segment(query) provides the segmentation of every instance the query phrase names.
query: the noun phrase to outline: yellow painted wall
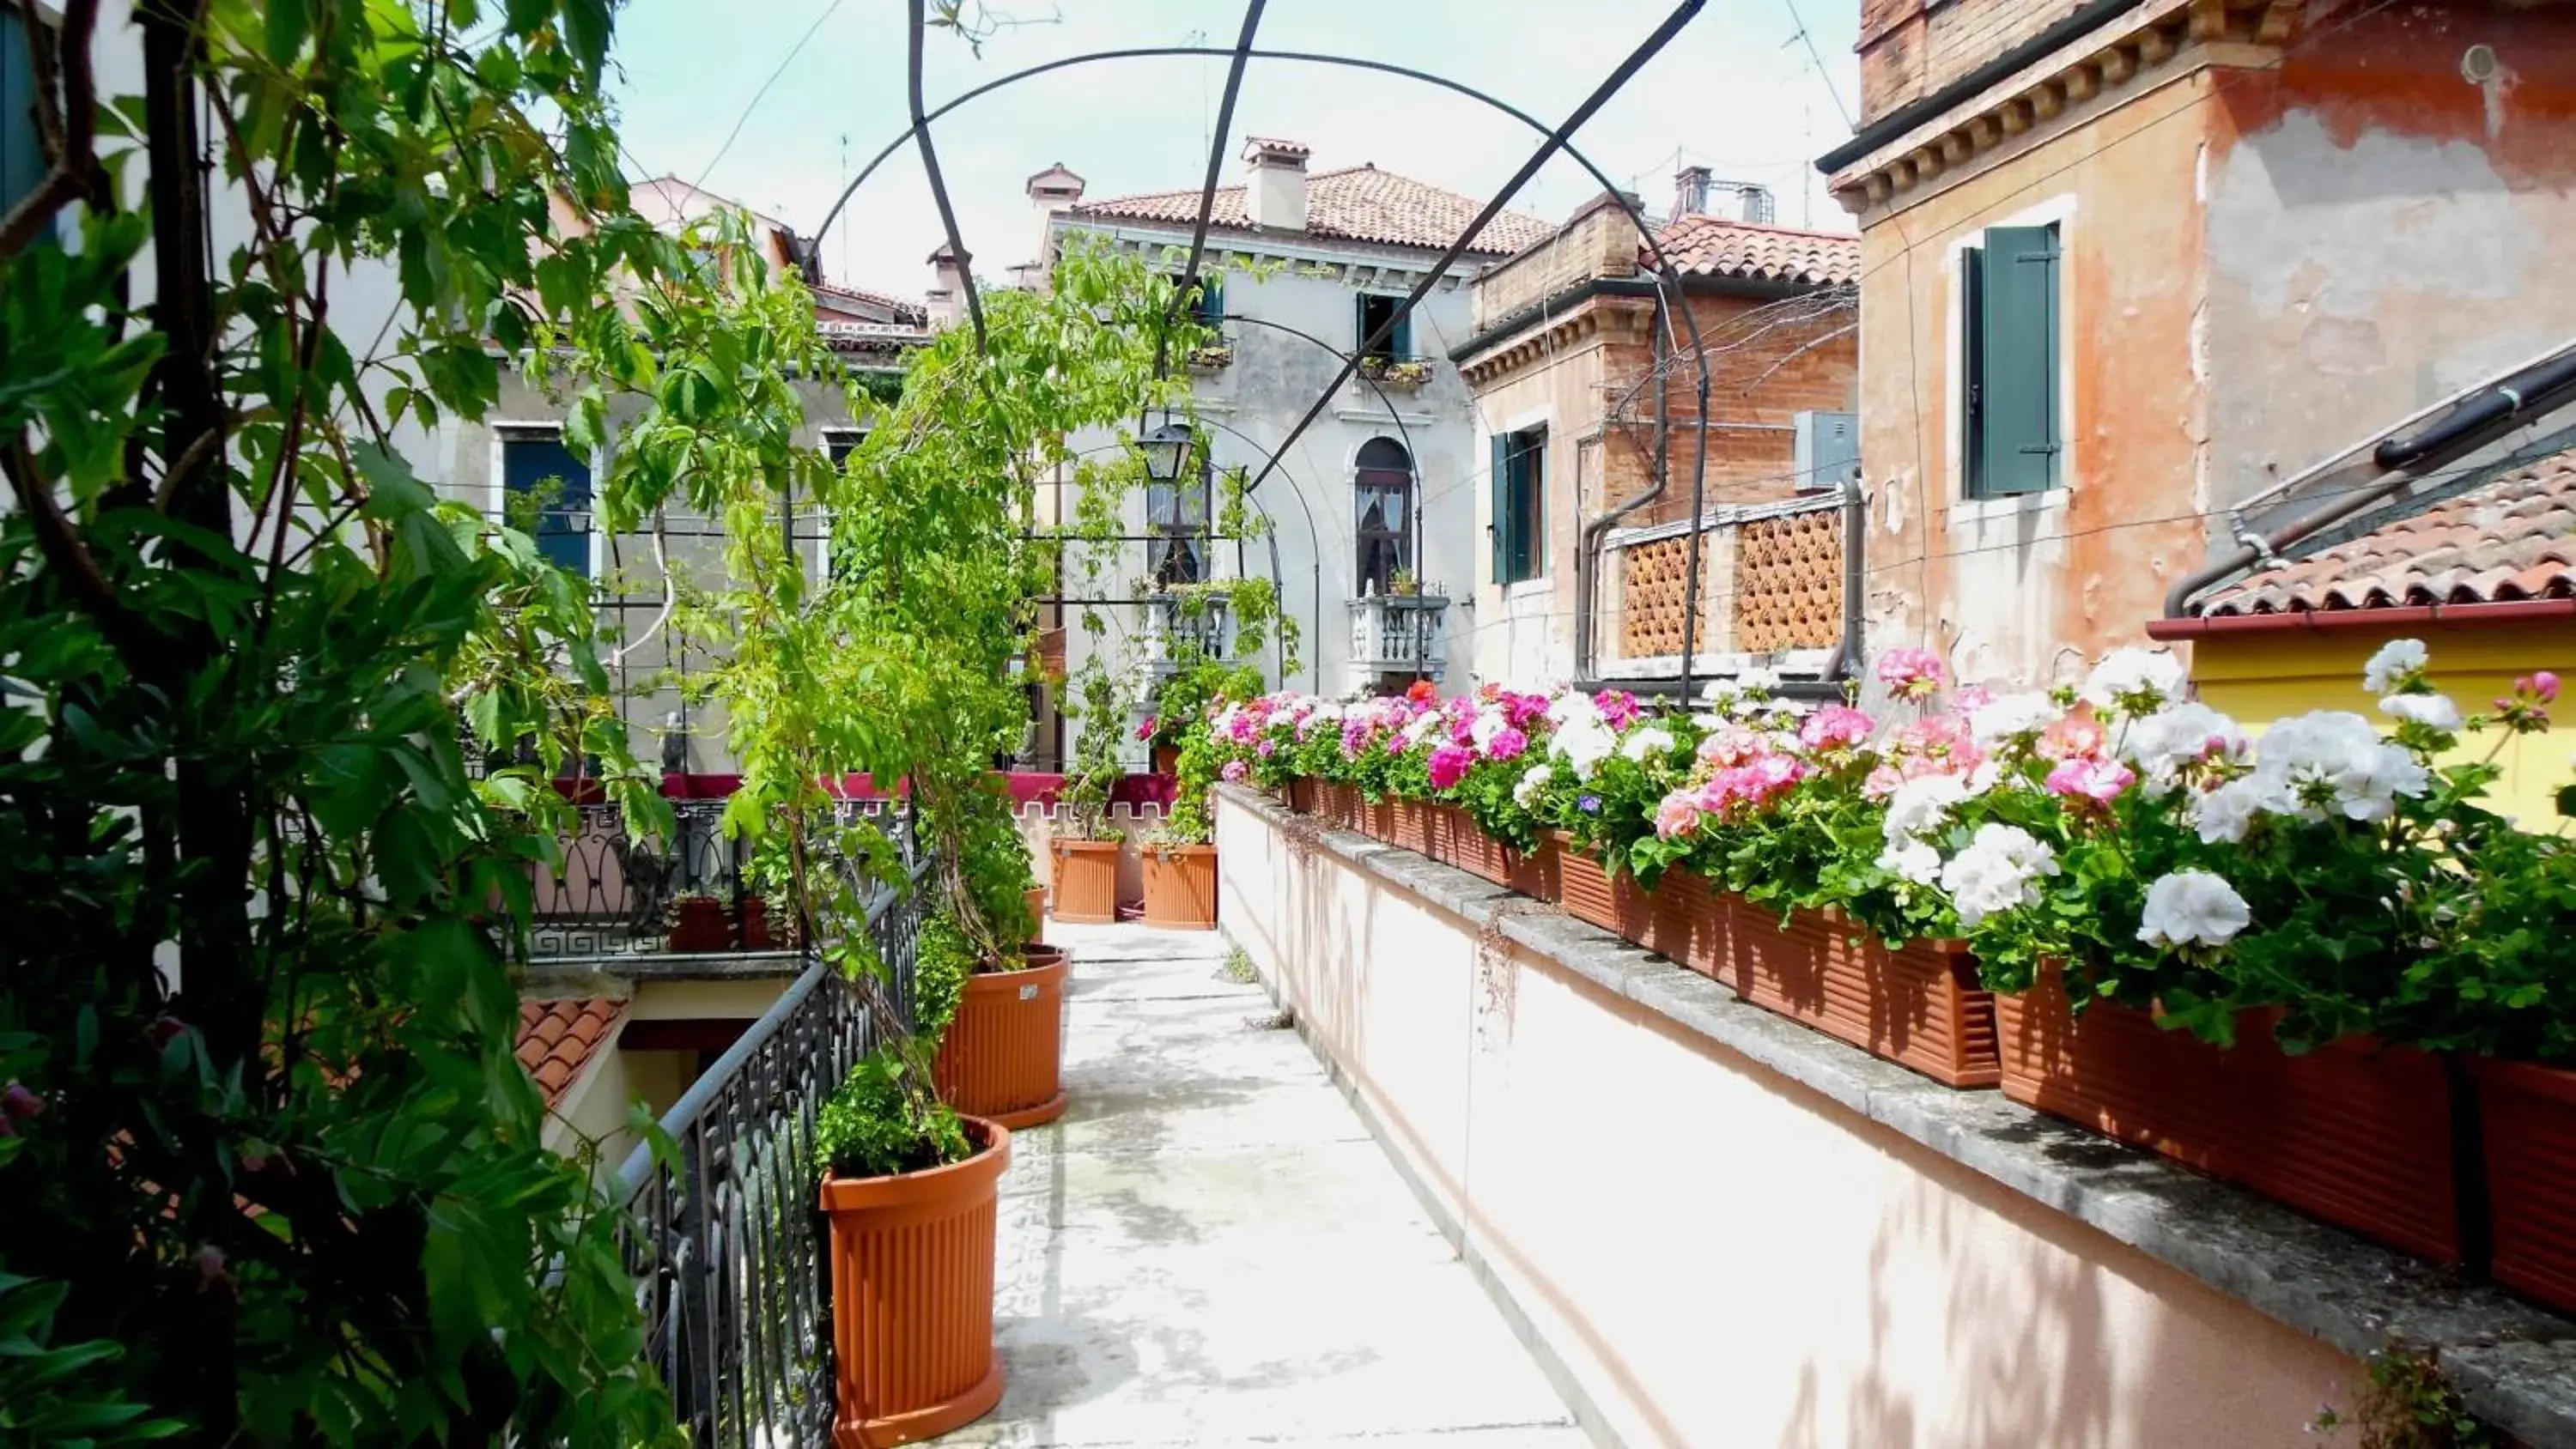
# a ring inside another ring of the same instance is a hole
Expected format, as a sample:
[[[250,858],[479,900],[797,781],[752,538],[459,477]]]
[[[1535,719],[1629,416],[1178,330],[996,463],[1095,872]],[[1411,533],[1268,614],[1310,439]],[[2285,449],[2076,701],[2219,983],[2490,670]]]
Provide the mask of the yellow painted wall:
[[[2375,697],[2362,686],[2363,663],[2384,643],[2396,637],[2420,637],[2428,647],[2434,682],[2469,714],[2492,711],[2492,700],[2509,691],[2515,678],[2541,668],[2556,671],[2576,689],[2576,629],[2561,619],[2459,628],[2348,629],[2206,636],[2192,644],[2192,673],[2201,699],[2256,731],[2279,717],[2320,709],[2350,709],[2386,726]],[[2506,738],[2496,759],[2508,772],[2493,794],[2496,808],[2531,830],[2557,830],[2565,824],[2555,812],[2554,795],[2576,776],[2569,759],[2576,750],[2576,693],[2568,695],[2548,733]],[[2455,760],[2484,759],[2501,736],[2467,736]]]

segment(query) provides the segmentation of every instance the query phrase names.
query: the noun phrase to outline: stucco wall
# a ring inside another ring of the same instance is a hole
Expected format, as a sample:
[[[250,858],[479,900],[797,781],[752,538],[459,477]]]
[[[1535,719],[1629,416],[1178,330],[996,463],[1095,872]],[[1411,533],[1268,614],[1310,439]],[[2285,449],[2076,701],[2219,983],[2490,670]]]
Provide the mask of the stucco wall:
[[[1937,1446],[2082,1445],[2103,1449],[2310,1444],[2303,1425],[2358,1372],[2353,1362],[2090,1228],[1971,1172],[1500,937],[1480,941],[1460,919],[1326,852],[1301,848],[1241,806],[1220,802],[1221,919],[1382,1127],[1393,1147],[1618,1438],[1630,1445]]]
[[[2413,411],[2576,336],[2576,276],[2565,264],[2565,240],[2576,222],[2576,36],[2562,10],[2460,4],[2374,10],[2313,34],[2272,71],[2244,71],[2210,98],[2204,171],[2210,269],[2207,303],[2212,501],[2223,505],[2309,466]],[[2482,83],[2466,79],[2463,61],[2472,45],[2487,45],[2498,70]]]
[[[1870,650],[1915,643],[1943,651],[1964,680],[2002,685],[2051,683],[2111,646],[2139,641],[2171,580],[2201,562],[2205,409],[2199,330],[2205,287],[2195,109],[2229,71],[2201,69],[2156,85],[2127,104],[1871,222],[1863,234],[1861,413],[1864,473],[1871,489],[1867,603]],[[1960,251],[1989,226],[2055,223],[2062,237],[2059,394],[2063,489],[1993,502],[1967,500],[1960,451]]]

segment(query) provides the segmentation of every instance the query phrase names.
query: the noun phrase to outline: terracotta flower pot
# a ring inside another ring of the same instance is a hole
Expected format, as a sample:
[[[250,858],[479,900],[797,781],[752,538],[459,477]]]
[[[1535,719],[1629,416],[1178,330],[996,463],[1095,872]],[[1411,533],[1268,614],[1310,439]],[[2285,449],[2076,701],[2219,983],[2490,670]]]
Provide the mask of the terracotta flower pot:
[[[959,1006],[933,1063],[933,1080],[941,1099],[961,1113],[991,1120],[1013,1131],[1053,1121],[1066,1110],[1066,1097],[1061,1084],[1063,994],[1068,968],[1062,952],[1052,947],[1031,947],[1028,967],[1010,971],[980,971],[967,977]]]
[[[1002,1396],[1004,1373],[993,1343],[997,1186],[1010,1157],[1008,1130],[990,1122],[969,1120],[967,1131],[980,1150],[967,1161],[887,1178],[825,1178],[819,1202],[829,1221],[836,1400],[835,1449],[877,1449],[936,1437],[989,1413]]]
[[[1209,845],[1148,845],[1143,851],[1144,922],[1153,926],[1188,929],[1213,929],[1216,922],[1216,847]]]
[[[2563,1309],[2576,1310],[2576,1071],[2505,1061],[2481,1060],[2470,1063],[2480,1101],[2492,1253],[2492,1274],[2496,1281]]]
[[[1121,848],[1117,841],[1081,841],[1058,839],[1051,842],[1052,864],[1053,920],[1078,924],[1109,924],[1116,920],[1118,866]]]
[[[1956,1088],[1991,1088],[2003,1077],[1996,1036],[1994,997],[1982,987],[1963,943],[1916,940],[1896,949],[1833,913],[1797,912],[1784,927],[1774,911],[1728,895],[1727,950],[1713,975],[1751,1002]]]
[[[1152,769],[1154,773],[1164,775],[1177,774],[1180,751],[1177,746],[1163,745],[1155,745],[1152,751]]]
[[[1645,939],[1653,906],[1647,893],[1637,884],[1633,875],[1624,871],[1615,879],[1566,832],[1553,831],[1549,837],[1556,851],[1559,905],[1571,916],[1635,942]]]
[[[1291,778],[1286,789],[1285,802],[1289,808],[1300,813],[1312,814],[1316,812],[1316,790],[1319,782],[1307,777],[1300,776]]]
[[[1042,923],[1046,918],[1046,893],[1044,887],[1031,887],[1025,893],[1025,904],[1033,922]]]
[[[741,902],[739,908],[739,938],[743,949],[747,951],[762,951],[778,949],[778,944],[769,927],[766,900],[756,895],[747,895]]]
[[[723,902],[713,897],[684,897],[677,902],[674,921],[668,936],[667,950],[677,953],[707,953],[733,950],[735,941],[734,925]]]
[[[2452,1165],[2450,1090],[2439,1060],[2423,1052],[2351,1038],[2291,1057],[2273,1043],[2270,1013],[2246,1013],[2231,1049],[2214,1048],[2186,1032],[2162,1029],[2148,1013],[2097,1001],[2077,1020],[2053,970],[2026,996],[1995,996],[2003,1090],[2009,1098],[2158,1153],[2384,1243],[2447,1264],[2459,1261],[2460,1235]]]

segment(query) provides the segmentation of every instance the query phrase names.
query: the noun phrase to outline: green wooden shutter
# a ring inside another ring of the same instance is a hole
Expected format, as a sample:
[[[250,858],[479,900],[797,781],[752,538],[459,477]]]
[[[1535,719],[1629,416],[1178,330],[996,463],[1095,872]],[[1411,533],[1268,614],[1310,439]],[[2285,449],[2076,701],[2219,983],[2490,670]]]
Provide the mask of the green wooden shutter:
[[[1407,312],[1398,315],[1387,345],[1387,350],[1391,356],[1401,359],[1413,357],[1410,335],[1411,315]]]
[[[2046,491],[2058,484],[2057,316],[2058,252],[2055,227],[1990,228],[1976,277],[1978,340],[1976,458],[1977,492],[1986,497]]]
[[[1509,567],[1512,554],[1513,513],[1511,495],[1510,434],[1498,433],[1491,438],[1491,467],[1489,477],[1491,516],[1489,535],[1491,543],[1491,578],[1498,585],[1513,582]]]
[[[1515,543],[1519,553],[1519,576],[1529,580],[1545,574],[1544,548],[1547,514],[1545,467],[1548,433],[1543,426],[1524,433],[1519,475],[1515,493],[1520,505],[1520,516],[1515,528]]]

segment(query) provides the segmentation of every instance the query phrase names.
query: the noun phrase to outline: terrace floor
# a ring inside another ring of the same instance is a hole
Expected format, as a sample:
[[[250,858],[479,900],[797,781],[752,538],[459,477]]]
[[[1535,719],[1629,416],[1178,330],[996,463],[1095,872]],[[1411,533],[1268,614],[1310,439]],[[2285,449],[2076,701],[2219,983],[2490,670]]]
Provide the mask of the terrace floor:
[[[1017,1134],[1001,1193],[997,1330],[1009,1386],[996,1413],[938,1443],[999,1446],[1438,1446],[1442,1449],[1575,1449],[1590,1442],[1296,1033],[1278,1024],[1261,989],[1227,980],[1218,935],[1129,927],[1049,927],[1049,938],[1073,952],[1064,1076],[1072,1107],[1059,1123]]]

